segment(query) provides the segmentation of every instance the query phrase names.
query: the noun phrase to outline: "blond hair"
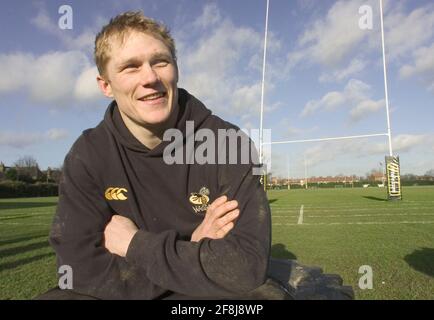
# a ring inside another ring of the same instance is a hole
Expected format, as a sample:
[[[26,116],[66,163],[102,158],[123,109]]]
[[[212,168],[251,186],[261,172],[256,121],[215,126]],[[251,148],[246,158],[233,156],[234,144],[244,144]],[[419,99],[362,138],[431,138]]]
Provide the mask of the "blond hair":
[[[172,37],[168,28],[163,24],[145,16],[141,11],[129,11],[116,16],[111,19],[109,23],[103,27],[101,31],[97,35],[95,40],[94,59],[100,75],[104,75],[105,73],[107,64],[110,58],[110,52],[112,43],[110,40],[115,37],[123,42],[126,36],[132,31],[139,31],[155,37],[163,42],[168,48],[172,54],[172,58],[176,61],[176,51],[174,39]]]

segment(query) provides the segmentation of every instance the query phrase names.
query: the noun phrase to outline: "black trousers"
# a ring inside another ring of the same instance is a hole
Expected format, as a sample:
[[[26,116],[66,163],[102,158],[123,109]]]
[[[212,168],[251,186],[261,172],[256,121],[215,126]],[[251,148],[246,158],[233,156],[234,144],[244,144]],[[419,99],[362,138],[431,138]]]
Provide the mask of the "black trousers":
[[[263,285],[248,293],[237,296],[234,296],[230,298],[226,297],[208,297],[204,298],[200,297],[192,297],[177,293],[170,293],[160,299],[165,300],[286,300],[291,298],[289,296],[277,282],[269,278]],[[35,298],[35,300],[100,300],[98,298],[78,293],[72,290],[65,289],[65,290],[56,287]]]

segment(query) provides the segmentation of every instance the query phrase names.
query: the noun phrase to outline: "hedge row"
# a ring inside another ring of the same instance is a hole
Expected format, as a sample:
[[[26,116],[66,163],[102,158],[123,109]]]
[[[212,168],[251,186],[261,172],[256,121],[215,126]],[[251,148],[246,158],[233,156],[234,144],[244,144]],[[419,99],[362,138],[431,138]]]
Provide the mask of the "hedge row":
[[[360,188],[364,185],[368,183],[370,188],[375,188],[381,182],[372,182],[368,181],[360,182],[360,181],[353,184],[347,182],[346,184],[342,183],[334,183],[336,182],[330,183],[308,183],[308,187],[311,188],[350,188],[354,187],[355,188]],[[434,185],[434,181],[426,180],[415,180],[413,181],[401,181],[401,186],[405,187],[406,186],[427,186]],[[306,187],[296,184],[291,184],[290,189],[303,189]],[[283,185],[279,186],[272,186],[267,189],[287,189],[287,185]]]
[[[58,185],[53,183],[42,183],[28,184],[23,182],[9,181],[0,182],[0,198],[9,198],[32,197],[37,197],[58,196]]]

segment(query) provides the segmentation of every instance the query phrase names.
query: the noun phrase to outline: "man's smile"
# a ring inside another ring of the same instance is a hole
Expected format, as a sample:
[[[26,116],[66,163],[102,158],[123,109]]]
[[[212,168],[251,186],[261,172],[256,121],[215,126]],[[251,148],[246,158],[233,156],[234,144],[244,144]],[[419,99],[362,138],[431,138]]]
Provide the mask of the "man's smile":
[[[145,101],[156,100],[164,97],[168,94],[165,92],[155,92],[143,96],[138,99],[138,100]]]

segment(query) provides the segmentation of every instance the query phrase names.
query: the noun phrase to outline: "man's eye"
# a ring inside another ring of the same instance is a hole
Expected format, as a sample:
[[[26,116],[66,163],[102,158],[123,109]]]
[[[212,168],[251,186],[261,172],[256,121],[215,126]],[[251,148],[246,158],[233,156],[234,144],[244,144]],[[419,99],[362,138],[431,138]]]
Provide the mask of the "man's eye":
[[[132,65],[128,65],[124,67],[124,70],[129,70],[136,69],[139,67],[136,65],[130,64]]]
[[[169,63],[169,61],[165,60],[161,60],[156,62],[155,62],[154,66],[159,67],[164,67],[168,65]]]

